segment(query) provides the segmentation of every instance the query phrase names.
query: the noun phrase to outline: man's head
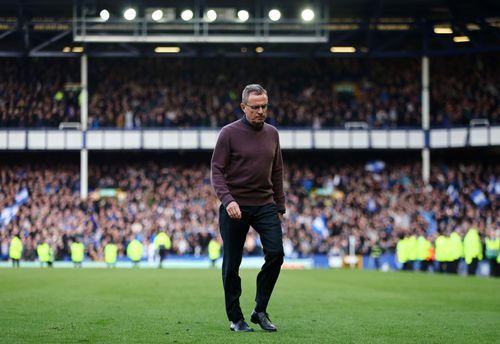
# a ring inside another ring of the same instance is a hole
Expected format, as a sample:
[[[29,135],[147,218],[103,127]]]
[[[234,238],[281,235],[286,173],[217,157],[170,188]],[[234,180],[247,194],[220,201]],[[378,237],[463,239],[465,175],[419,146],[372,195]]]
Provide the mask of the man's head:
[[[267,116],[267,112],[268,102],[267,92],[261,85],[257,84],[250,84],[245,87],[242,93],[242,100],[241,107],[245,115],[247,120],[253,125],[257,127],[262,127]]]

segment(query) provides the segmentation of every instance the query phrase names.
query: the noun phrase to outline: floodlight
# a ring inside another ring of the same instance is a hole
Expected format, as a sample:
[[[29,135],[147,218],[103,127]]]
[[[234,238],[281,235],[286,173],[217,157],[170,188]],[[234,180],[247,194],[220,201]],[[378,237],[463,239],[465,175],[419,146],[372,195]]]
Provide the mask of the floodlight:
[[[151,16],[154,21],[160,21],[163,17],[163,11],[160,9],[158,9],[153,12]]]
[[[453,36],[453,41],[457,43],[459,43],[470,42],[470,38],[467,36],[455,36],[454,38]]]
[[[211,9],[206,12],[206,17],[208,21],[212,22],[216,20],[217,18],[217,14],[215,10]]]
[[[192,19],[194,15],[192,11],[188,9],[186,10],[185,10],[181,13],[181,17],[184,21],[188,21]]]
[[[153,50],[157,53],[178,53],[181,51],[180,47],[163,47],[159,46],[161,47],[157,47]]]
[[[136,18],[136,10],[132,8],[129,8],[124,11],[123,15],[125,19],[130,21]]]
[[[273,9],[269,11],[268,15],[270,20],[273,21],[278,21],[281,17],[281,13],[280,11],[276,9]]]
[[[356,52],[356,48],[351,46],[333,46],[330,48],[330,52],[335,53],[354,53]]]
[[[453,34],[453,30],[452,30],[451,26],[439,26],[435,25],[433,29],[435,34]]]
[[[103,21],[107,21],[110,17],[110,14],[108,10],[104,9],[100,11],[100,17]]]
[[[315,16],[315,14],[313,10],[308,8],[306,9],[305,9],[301,12],[301,16],[303,20],[308,22],[313,20]]]
[[[246,22],[249,18],[249,12],[245,10],[239,10],[237,14],[238,18],[241,22]]]

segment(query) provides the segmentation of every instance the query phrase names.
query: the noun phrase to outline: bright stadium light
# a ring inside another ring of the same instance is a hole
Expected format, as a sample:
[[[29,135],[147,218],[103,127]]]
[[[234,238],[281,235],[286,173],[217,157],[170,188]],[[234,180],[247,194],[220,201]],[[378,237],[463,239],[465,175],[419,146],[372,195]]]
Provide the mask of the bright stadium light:
[[[157,47],[153,50],[157,53],[178,53],[181,51],[180,47]]]
[[[453,41],[457,43],[459,43],[470,42],[470,38],[467,36],[455,36],[454,38],[453,36]]]
[[[356,52],[356,48],[355,47],[347,46],[333,46],[330,48],[330,52],[335,53],[354,53]]]
[[[264,52],[264,48],[259,46],[260,47],[256,47],[255,49],[256,53],[260,53],[259,54]]]
[[[136,10],[132,8],[129,8],[124,11],[123,15],[125,19],[130,21],[136,18]]]
[[[181,17],[184,21],[188,21],[192,19],[194,15],[192,11],[188,9],[186,10],[185,10],[181,13]]]
[[[452,34],[453,32],[452,28],[451,27],[446,25],[439,26],[435,25],[437,26],[434,26],[433,30],[435,34]]]
[[[160,21],[163,17],[163,11],[160,9],[158,9],[153,12],[151,16],[154,21]]]
[[[315,16],[315,14],[313,10],[308,8],[306,9],[305,9],[301,12],[301,16],[303,20],[308,22],[313,20]]]
[[[241,22],[246,22],[249,18],[249,12],[245,10],[239,10],[237,14],[238,18]]]
[[[108,10],[104,9],[100,11],[100,17],[103,21],[107,21],[110,17],[110,14]]]
[[[206,17],[208,21],[212,22],[216,20],[217,18],[217,14],[215,10],[211,9],[206,12]]]
[[[268,15],[270,20],[273,21],[278,21],[281,17],[281,13],[280,11],[276,9],[273,9],[269,11]]]

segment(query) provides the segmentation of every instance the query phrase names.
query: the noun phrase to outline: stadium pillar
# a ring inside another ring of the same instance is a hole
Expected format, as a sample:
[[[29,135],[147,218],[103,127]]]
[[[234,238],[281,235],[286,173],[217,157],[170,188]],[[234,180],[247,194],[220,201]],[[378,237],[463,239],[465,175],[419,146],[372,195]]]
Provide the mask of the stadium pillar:
[[[429,131],[430,115],[430,108],[429,85],[429,59],[427,56],[423,56],[422,59],[422,127],[424,135],[424,147],[422,151],[422,178],[425,184],[428,184],[430,176],[430,135]]]
[[[80,178],[80,195],[82,199],[86,199],[88,194],[88,152],[86,146],[86,136],[88,117],[88,73],[87,62],[88,62],[86,54],[82,54],[81,59],[81,98],[80,102],[81,118],[81,128],[83,139],[83,143],[81,151]]]

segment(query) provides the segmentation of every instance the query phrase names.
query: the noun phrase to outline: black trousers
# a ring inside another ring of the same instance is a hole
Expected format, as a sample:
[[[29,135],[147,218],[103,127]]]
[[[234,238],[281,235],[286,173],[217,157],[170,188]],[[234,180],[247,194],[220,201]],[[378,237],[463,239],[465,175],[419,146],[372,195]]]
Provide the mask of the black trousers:
[[[430,261],[426,260],[421,260],[420,263],[420,271],[424,272],[428,271],[429,265],[430,265]]]
[[[491,258],[493,259],[489,259],[490,271],[490,276],[495,277],[499,277],[500,275],[500,266],[496,258]]]
[[[403,264],[402,270],[407,271],[412,271],[414,266],[414,261],[408,261],[404,263]]]
[[[225,297],[225,303],[227,316],[230,321],[237,321],[244,318],[239,301],[241,293],[241,280],[239,276],[239,268],[242,260],[243,248],[250,225],[259,233],[265,256],[265,262],[257,276],[256,311],[266,311],[271,295],[279,275],[284,256],[282,238],[281,224],[275,204],[271,203],[263,206],[240,206],[242,217],[239,221],[230,218],[224,206],[220,207],[219,225],[223,242],[223,254],[222,275]]]
[[[447,264],[447,273],[455,274],[459,274],[458,273],[459,260],[457,259],[458,260],[449,261]]]
[[[469,264],[467,264],[467,269],[468,275],[475,275],[478,265],[479,260],[477,258],[473,258],[471,263]]]

